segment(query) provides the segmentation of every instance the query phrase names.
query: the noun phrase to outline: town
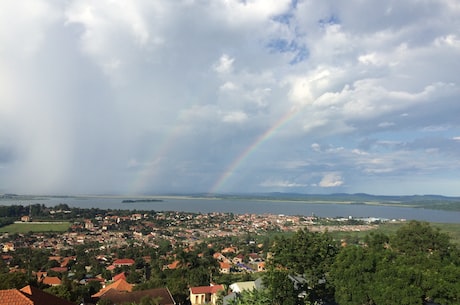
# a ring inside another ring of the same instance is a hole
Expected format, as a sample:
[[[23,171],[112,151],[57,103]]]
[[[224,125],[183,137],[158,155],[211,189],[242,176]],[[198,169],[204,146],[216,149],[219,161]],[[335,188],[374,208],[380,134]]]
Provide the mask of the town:
[[[214,304],[228,297],[221,291],[233,284],[250,281],[252,286],[265,270],[265,262],[269,255],[270,238],[280,234],[287,234],[306,228],[311,232],[336,231],[365,231],[375,229],[377,223],[383,220],[373,218],[356,220],[350,217],[337,219],[323,219],[313,216],[308,217],[291,215],[212,213],[205,214],[167,211],[146,211],[78,209],[63,205],[51,208],[36,204],[28,207],[9,207],[9,216],[16,217],[14,226],[24,226],[38,224],[64,227],[63,232],[43,232],[3,233],[0,237],[0,244],[2,251],[1,272],[8,275],[5,282],[33,277],[36,286],[68,300],[95,304],[107,300],[115,304],[119,298],[138,300],[149,293],[162,298],[165,304],[173,299],[176,304]],[[142,288],[136,295],[137,288]]]

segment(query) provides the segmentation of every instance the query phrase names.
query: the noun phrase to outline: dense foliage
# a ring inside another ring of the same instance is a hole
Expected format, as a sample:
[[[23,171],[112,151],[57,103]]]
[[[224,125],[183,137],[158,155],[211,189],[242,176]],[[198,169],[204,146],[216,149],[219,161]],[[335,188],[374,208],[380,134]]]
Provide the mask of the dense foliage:
[[[232,305],[325,304],[356,305],[390,305],[398,304],[411,305],[434,304],[460,304],[460,253],[455,244],[451,243],[449,236],[426,223],[413,221],[403,226],[394,234],[390,236],[380,233],[369,234],[364,243],[337,248],[327,233],[313,233],[302,230],[291,237],[278,239],[274,244],[272,250],[273,257],[264,281],[266,288],[258,291],[245,291],[232,301]]]
[[[404,226],[393,236],[373,235],[369,236],[365,247],[351,246],[342,249],[338,255],[332,268],[331,275],[335,288],[335,297],[340,305],[376,304],[380,305],[393,304],[401,304],[414,305],[426,302],[435,302],[441,304],[460,304],[460,269],[459,250],[449,241],[449,236],[435,229],[426,223],[411,222]]]
[[[269,262],[269,269],[265,278],[265,282],[268,288],[270,296],[274,304],[302,304],[306,300],[310,301],[319,300],[328,300],[332,298],[333,294],[333,288],[330,281],[326,279],[337,252],[338,248],[328,233],[313,233],[306,230],[299,230],[295,235],[289,238],[283,237],[276,240],[272,248],[272,258]]]

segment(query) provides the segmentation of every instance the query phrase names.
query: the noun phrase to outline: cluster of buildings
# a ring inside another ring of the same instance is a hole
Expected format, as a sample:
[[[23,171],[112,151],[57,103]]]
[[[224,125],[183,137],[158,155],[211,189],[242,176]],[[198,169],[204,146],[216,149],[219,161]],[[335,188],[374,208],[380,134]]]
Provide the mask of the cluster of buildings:
[[[254,252],[242,253],[235,245],[216,249],[213,257],[217,263],[221,274],[228,274],[234,272],[265,272],[266,253],[256,251],[263,247],[249,237],[273,232],[284,232],[295,231],[307,227],[313,231],[329,230],[354,231],[368,230],[375,227],[371,224],[322,226],[318,225],[318,218],[301,216],[216,213],[203,214],[180,212],[118,213],[112,211],[102,214],[96,214],[89,218],[73,220],[67,232],[50,234],[40,233],[17,234],[13,236],[6,234],[0,235],[0,248],[4,254],[0,256],[11,272],[22,271],[12,264],[16,249],[22,248],[39,249],[49,249],[54,254],[47,259],[54,262],[48,270],[33,270],[33,274],[37,277],[37,282],[47,286],[58,286],[62,284],[62,274],[68,275],[71,271],[71,266],[78,260],[77,256],[59,257],[60,250],[68,250],[80,245],[92,246],[91,252],[98,253],[96,258],[112,275],[118,268],[131,267],[136,263],[133,257],[122,258],[105,255],[115,249],[127,246],[136,246],[159,248],[162,243],[167,242],[173,251],[177,246],[186,249],[192,249],[194,245],[213,238],[238,237],[250,238],[246,242],[253,245]],[[160,304],[169,305],[175,303],[167,287],[142,291],[133,291],[133,285],[128,283],[124,274],[116,274],[109,280],[99,275],[84,279],[80,284],[96,281],[100,282],[103,288],[93,296],[95,301],[105,298],[117,304],[135,301],[147,296],[159,300]],[[259,287],[261,283],[248,282],[237,283],[228,291],[221,285],[213,284],[209,286],[189,287],[191,305],[215,304],[219,294],[225,293],[227,303],[231,295],[249,287]],[[0,292],[0,300],[18,297],[30,299],[22,303],[11,303],[0,301],[0,305],[23,304],[45,304],[32,301],[34,294],[42,294],[46,292],[37,292],[35,288],[26,288]],[[174,269],[180,267],[179,261],[172,256],[171,260],[164,265],[163,269]],[[51,218],[63,212],[50,210]],[[50,301],[46,304],[68,304],[64,302],[54,303]],[[150,257],[144,257],[145,262],[149,262]],[[23,216],[22,222],[30,221]],[[90,273],[92,266],[87,266]]]

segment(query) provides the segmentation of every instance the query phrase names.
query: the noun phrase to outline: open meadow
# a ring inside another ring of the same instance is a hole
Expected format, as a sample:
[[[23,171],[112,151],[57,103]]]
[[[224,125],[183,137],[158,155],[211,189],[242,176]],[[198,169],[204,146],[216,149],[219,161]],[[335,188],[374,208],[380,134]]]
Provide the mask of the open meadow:
[[[376,229],[372,230],[356,232],[351,231],[347,232],[331,232],[334,238],[339,240],[342,239],[355,240],[355,241],[364,239],[364,237],[372,232],[379,232],[383,233],[387,235],[391,235],[395,233],[404,223],[387,223],[383,224],[380,224]],[[439,228],[441,232],[448,234],[451,238],[452,242],[460,246],[460,223],[429,223],[434,227]]]
[[[70,226],[70,222],[31,222],[29,223],[25,222],[23,223],[16,223],[5,226],[0,228],[0,233],[8,233],[12,234],[16,233],[41,232],[63,232],[67,231]]]

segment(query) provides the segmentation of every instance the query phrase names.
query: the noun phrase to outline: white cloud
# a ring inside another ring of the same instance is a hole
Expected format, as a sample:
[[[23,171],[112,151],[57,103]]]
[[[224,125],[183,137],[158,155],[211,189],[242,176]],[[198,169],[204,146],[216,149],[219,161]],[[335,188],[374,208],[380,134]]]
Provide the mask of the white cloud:
[[[320,182],[319,181],[319,186],[322,187],[327,188],[334,187],[338,187],[344,184],[343,178],[342,177],[340,173],[335,172],[331,172],[329,173],[325,173]]]
[[[269,180],[265,181],[260,184],[262,187],[269,188],[299,188],[309,186],[306,184],[302,184],[285,180]]]
[[[221,73],[228,73],[232,72],[233,68],[233,63],[235,60],[235,59],[226,54],[223,54],[219,59],[217,63],[215,63],[213,67],[216,72]]]
[[[316,143],[313,143],[311,146],[312,150],[316,152],[320,152],[321,151],[321,147],[320,144]]]

